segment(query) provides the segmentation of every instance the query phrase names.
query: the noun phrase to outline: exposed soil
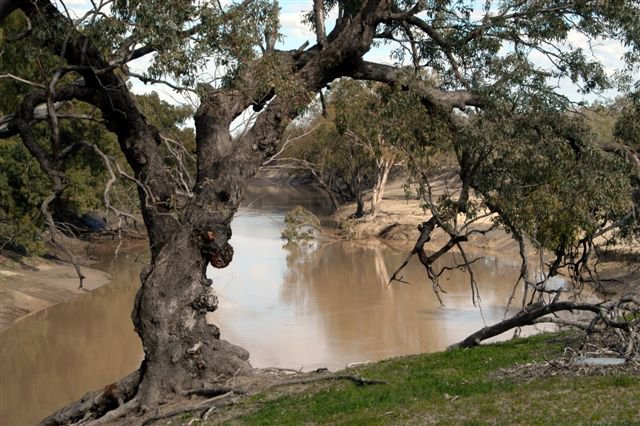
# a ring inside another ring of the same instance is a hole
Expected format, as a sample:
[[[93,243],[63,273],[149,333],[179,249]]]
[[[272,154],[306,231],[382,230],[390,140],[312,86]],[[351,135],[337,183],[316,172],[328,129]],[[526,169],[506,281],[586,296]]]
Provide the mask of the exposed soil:
[[[386,187],[380,209],[380,213],[374,217],[368,216],[353,220],[347,220],[356,210],[355,203],[343,204],[334,215],[337,221],[343,224],[342,232],[344,236],[353,239],[370,239],[375,238],[398,242],[406,242],[408,246],[412,246],[419,236],[418,225],[427,220],[429,216],[423,208],[422,201],[415,196],[415,190],[406,191],[404,179],[399,179],[389,183]],[[518,258],[518,246],[503,229],[497,229],[489,232],[486,236],[478,235],[472,235],[468,244],[473,250],[508,257]],[[446,171],[435,177],[432,189],[434,197],[454,192],[457,184],[457,174]],[[426,245],[427,249],[438,247],[447,240],[447,235],[439,229],[433,233],[432,240]],[[480,227],[487,228],[491,227],[491,218],[486,218],[476,224]],[[365,204],[368,209],[370,201],[365,197]]]
[[[53,257],[47,258],[29,258],[21,257],[11,252],[1,252],[0,257],[0,332],[21,319],[35,312],[56,304],[65,302],[85,292],[93,290],[111,281],[109,275],[104,272],[84,266],[80,267],[85,277],[82,289],[78,288],[80,281],[73,265]]]
[[[64,251],[54,247],[48,247],[48,253],[43,257],[26,257],[7,250],[0,251],[0,332],[25,317],[53,305],[66,302],[77,296],[94,290],[110,282],[111,278],[109,274],[94,267],[98,260],[114,253],[117,247],[121,249],[148,244],[137,234],[128,235],[119,242],[113,240],[109,233],[105,238],[97,237],[92,240],[85,240],[66,238],[63,243],[66,249],[72,252],[85,278],[81,289],[80,280],[75,268]]]

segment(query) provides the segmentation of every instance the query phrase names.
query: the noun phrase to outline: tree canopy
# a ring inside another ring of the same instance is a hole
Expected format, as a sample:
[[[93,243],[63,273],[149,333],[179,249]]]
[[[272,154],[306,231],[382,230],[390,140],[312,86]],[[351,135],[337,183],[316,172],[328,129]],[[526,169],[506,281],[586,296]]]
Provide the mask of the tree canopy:
[[[465,224],[481,215],[471,191],[476,191],[520,242],[527,236],[557,251],[561,264],[571,247],[610,222],[621,224],[637,216],[637,168],[627,173],[638,162],[637,95],[631,95],[615,128],[616,142],[608,149],[593,144],[583,127],[566,116],[575,105],[559,88],[572,83],[584,95],[618,86],[625,91],[634,88],[640,53],[640,17],[636,0],[452,1],[312,0],[306,20],[315,33],[315,41],[288,50],[282,49],[279,3],[262,0],[231,2],[125,0],[89,2],[74,10],[62,0],[1,0],[0,9],[2,49],[0,53],[0,136],[3,146],[26,163],[36,164],[49,183],[8,169],[0,181],[34,183],[33,199],[17,202],[30,208],[40,203],[41,219],[55,240],[57,227],[50,210],[55,203],[80,192],[76,182],[95,185],[118,176],[135,186],[150,245],[152,262],[141,274],[142,284],[132,316],[146,353],[142,369],[120,382],[123,405],[113,411],[104,391],[48,418],[50,425],[106,415],[105,421],[131,410],[153,407],[170,395],[210,384],[212,378],[249,371],[246,351],[220,339],[220,330],[206,321],[205,314],[216,309],[218,301],[205,274],[207,266],[225,267],[233,258],[230,223],[238,207],[248,178],[276,151],[286,127],[333,81],[342,77],[386,83],[399,95],[397,102],[418,101],[429,130],[427,141],[417,138],[414,152],[447,142],[455,154],[460,169],[461,191],[433,201],[426,181],[423,186],[424,202],[432,216],[421,225],[421,235],[413,250],[436,280],[432,256],[422,250],[436,228],[451,236],[442,251],[461,244],[471,230],[456,219],[465,213]],[[153,96],[141,102],[132,92],[131,81],[163,84],[196,99],[194,141],[178,125],[191,111],[181,108],[166,108]],[[613,74],[587,48],[591,42],[617,42],[623,51],[623,66]],[[363,56],[374,46],[386,46],[402,67],[373,62]],[[255,112],[241,133],[232,132],[235,121]],[[116,218],[127,214],[103,196]],[[145,71],[135,73],[135,61],[148,61]],[[126,159],[128,170],[116,167],[115,156]],[[15,202],[18,193],[1,188]]]

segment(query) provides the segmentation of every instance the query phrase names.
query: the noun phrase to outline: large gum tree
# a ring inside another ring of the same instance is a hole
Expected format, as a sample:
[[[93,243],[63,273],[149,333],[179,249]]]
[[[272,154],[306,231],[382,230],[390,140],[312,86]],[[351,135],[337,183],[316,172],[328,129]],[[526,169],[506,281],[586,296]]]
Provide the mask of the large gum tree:
[[[617,39],[625,46],[630,65],[638,58],[640,34],[637,2],[616,0],[467,1],[429,0],[310,0],[306,22],[314,29],[316,39],[293,50],[278,50],[280,10],[277,1],[245,0],[241,2],[109,0],[86,2],[77,18],[62,0],[0,0],[2,43],[0,74],[3,94],[0,138],[19,138],[50,180],[52,192],[43,205],[43,214],[48,215],[48,205],[66,189],[64,162],[76,155],[100,155],[89,141],[62,140],[59,130],[60,121],[82,118],[75,108],[98,110],[101,123],[114,135],[137,185],[140,206],[149,241],[152,263],[141,272],[141,283],[132,317],[146,354],[140,369],[117,384],[115,404],[104,390],[47,418],[47,424],[71,423],[92,418],[109,419],[133,410],[148,409],[184,391],[210,385],[217,378],[250,371],[248,352],[221,339],[219,329],[205,320],[205,313],[216,310],[219,303],[205,274],[208,264],[222,269],[233,259],[230,223],[240,203],[247,180],[273,154],[287,125],[332,81],[343,76],[383,82],[417,94],[425,111],[425,120],[435,116],[453,131],[464,124],[460,112],[499,103],[501,97],[513,98],[519,91],[553,93],[557,79],[577,82],[585,91],[607,88],[610,82],[601,64],[566,40],[581,34],[588,40]],[[126,80],[137,79],[151,83],[162,81],[197,96],[199,106],[194,116],[196,135],[196,175],[191,185],[177,179],[161,150],[162,136],[142,113]],[[403,68],[370,62],[363,58],[375,43],[388,43],[397,58],[404,58],[410,66]],[[232,122],[251,109],[257,114],[241,135],[231,135]],[[144,75],[133,74],[128,63],[145,58],[150,65]],[[422,79],[420,69],[428,69],[437,79]],[[430,220],[423,231],[438,226]]]

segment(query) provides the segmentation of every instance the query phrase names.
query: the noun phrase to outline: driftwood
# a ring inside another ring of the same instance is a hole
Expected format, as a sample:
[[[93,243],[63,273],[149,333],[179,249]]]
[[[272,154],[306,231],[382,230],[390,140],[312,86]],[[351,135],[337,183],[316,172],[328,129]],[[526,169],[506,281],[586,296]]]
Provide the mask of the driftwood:
[[[212,386],[212,387],[197,389],[193,389],[186,391],[182,392],[182,396],[189,396],[194,395],[204,397],[209,397],[209,398],[218,396],[229,393],[229,392],[239,394],[246,394],[246,391],[239,389],[226,386]]]
[[[295,385],[300,384],[306,384],[323,381],[340,380],[345,380],[350,381],[359,386],[382,384],[387,384],[387,382],[379,380],[363,378],[355,375],[341,374],[331,374],[327,375],[324,375],[320,377],[312,377],[289,380],[273,384],[262,390],[264,391],[278,387]]]

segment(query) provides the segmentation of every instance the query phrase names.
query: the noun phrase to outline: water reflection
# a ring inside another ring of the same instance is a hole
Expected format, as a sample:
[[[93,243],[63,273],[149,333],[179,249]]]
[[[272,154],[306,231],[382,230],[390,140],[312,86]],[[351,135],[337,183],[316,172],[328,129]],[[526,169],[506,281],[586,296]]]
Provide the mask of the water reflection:
[[[380,242],[337,242],[321,243],[312,249],[302,249],[294,245],[283,248],[279,237],[282,215],[272,214],[269,224],[250,212],[244,210],[234,222],[234,235],[232,241],[237,252],[244,254],[225,270],[210,270],[221,299],[220,310],[210,316],[220,325],[226,338],[247,348],[252,354],[251,360],[254,366],[276,366],[311,369],[319,367],[342,368],[349,362],[380,359],[392,356],[443,349],[450,344],[465,337],[483,324],[498,321],[504,316],[506,303],[517,277],[517,264],[491,257],[485,258],[475,264],[474,272],[480,288],[482,312],[472,304],[468,277],[465,272],[456,270],[442,277],[442,287],[448,292],[442,295],[446,307],[441,307],[421,266],[416,260],[410,262],[402,275],[411,285],[395,283],[389,286],[387,282],[390,272],[401,263],[407,252],[395,250]],[[450,255],[436,267],[451,266],[457,261]]]

